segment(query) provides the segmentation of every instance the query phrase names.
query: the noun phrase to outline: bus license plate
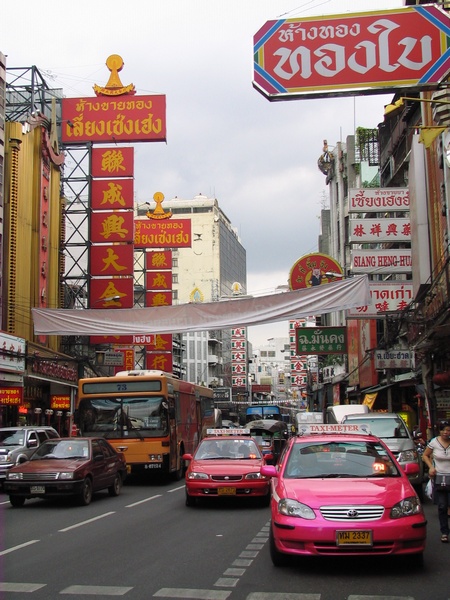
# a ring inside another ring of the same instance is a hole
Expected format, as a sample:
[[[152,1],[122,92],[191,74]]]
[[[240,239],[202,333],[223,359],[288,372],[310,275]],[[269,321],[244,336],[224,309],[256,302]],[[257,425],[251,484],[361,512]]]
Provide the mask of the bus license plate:
[[[218,495],[236,495],[236,488],[234,487],[222,487],[218,488]]]
[[[357,545],[366,546],[372,546],[372,530],[345,530],[343,531],[336,531],[336,536],[337,546],[353,546]]]
[[[45,494],[45,486],[35,485],[34,486],[30,486],[30,493],[41,494]]]

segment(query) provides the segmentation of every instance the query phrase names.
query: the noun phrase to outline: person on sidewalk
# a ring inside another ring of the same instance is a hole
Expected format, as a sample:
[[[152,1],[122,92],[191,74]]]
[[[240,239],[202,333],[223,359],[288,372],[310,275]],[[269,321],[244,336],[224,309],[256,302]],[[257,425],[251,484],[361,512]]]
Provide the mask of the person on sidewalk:
[[[437,474],[444,474],[450,476],[450,425],[449,421],[440,421],[438,424],[439,434],[429,442],[423,454],[422,459],[429,469],[429,476],[434,480]],[[450,531],[449,526],[449,516],[448,512],[449,506],[449,492],[440,490],[435,484],[433,492],[433,502],[438,508],[438,515],[441,534],[441,542],[448,543]]]

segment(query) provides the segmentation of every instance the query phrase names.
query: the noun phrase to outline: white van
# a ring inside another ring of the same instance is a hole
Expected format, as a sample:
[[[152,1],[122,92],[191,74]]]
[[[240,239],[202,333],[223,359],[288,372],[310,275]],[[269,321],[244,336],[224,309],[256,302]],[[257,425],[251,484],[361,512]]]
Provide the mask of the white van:
[[[367,405],[359,404],[349,405],[335,405],[327,407],[326,416],[326,423],[333,424],[337,423],[341,423],[346,416],[351,415],[361,415],[369,413],[369,408]]]

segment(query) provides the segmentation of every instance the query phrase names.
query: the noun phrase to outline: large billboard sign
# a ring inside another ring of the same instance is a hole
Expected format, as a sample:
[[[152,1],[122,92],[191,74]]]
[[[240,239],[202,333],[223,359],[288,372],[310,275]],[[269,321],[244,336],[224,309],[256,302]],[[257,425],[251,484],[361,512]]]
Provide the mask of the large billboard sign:
[[[306,18],[297,18],[268,21],[254,36],[254,77],[253,86],[271,101],[332,96],[348,96],[364,94],[381,94],[418,86],[433,88],[444,79],[450,69],[450,52],[449,48],[450,16],[435,5],[409,7],[392,10]]]

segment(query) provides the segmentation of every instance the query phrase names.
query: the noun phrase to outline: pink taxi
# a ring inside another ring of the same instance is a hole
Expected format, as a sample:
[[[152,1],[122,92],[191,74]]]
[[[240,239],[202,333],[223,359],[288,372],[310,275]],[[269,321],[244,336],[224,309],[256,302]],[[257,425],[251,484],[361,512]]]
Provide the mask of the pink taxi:
[[[379,438],[373,437],[364,425],[312,425],[303,427],[303,434],[290,439],[276,466],[262,466],[261,474],[272,478],[270,549],[273,564],[280,567],[288,555],[318,555],[323,556],[354,555],[409,555],[421,563],[426,541],[426,522],[421,503],[408,479],[419,466],[411,463],[402,469],[386,445]]]
[[[186,506],[194,506],[199,498],[217,498],[230,497],[241,498],[248,497],[259,498],[263,504],[268,505],[270,500],[270,478],[261,474],[261,469],[266,462],[256,442],[250,435],[250,429],[209,429],[205,438],[201,441],[194,455],[188,454],[183,455],[183,459],[190,462],[185,474],[186,492]],[[272,454],[266,458],[271,459]]]

